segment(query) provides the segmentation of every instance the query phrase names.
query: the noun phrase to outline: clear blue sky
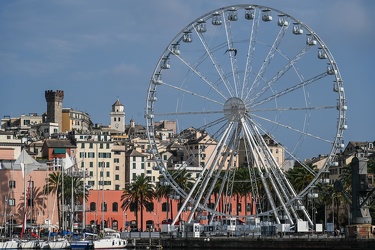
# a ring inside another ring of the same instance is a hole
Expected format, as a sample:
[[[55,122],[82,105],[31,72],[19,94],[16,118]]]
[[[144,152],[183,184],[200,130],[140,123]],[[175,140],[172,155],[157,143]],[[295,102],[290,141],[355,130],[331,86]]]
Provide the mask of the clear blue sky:
[[[72,108],[89,113],[94,123],[110,124],[109,113],[112,105],[118,98],[124,104],[126,113],[126,122],[133,118],[140,124],[145,124],[144,113],[148,83],[159,57],[174,36],[190,22],[210,11],[227,5],[248,3],[268,6],[287,13],[307,24],[322,38],[329,48],[337,62],[343,79],[348,107],[347,115],[349,128],[344,134],[345,141],[375,141],[374,131],[375,117],[373,107],[375,84],[373,79],[375,48],[375,24],[374,20],[375,0],[325,0],[303,1],[299,0],[271,1],[208,1],[165,0],[151,1],[141,0],[131,1],[109,0],[65,0],[57,1],[37,0],[1,0],[0,5],[0,116],[9,115],[16,118],[22,114],[35,113],[41,114],[47,110],[43,91],[60,89],[65,91],[63,106]]]

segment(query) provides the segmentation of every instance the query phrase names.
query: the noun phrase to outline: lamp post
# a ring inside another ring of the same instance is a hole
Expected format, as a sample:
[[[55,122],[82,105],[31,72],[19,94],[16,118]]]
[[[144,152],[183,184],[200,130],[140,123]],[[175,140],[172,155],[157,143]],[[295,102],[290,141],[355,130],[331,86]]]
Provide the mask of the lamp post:
[[[126,210],[124,210],[124,230],[128,231],[128,229],[126,225],[127,225],[128,219],[128,215],[126,214]]]

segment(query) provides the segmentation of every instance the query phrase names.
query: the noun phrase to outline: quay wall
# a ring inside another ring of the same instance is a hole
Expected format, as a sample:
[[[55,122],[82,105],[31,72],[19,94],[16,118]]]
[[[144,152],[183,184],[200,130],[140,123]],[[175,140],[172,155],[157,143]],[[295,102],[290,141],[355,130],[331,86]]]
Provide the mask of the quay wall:
[[[375,239],[359,239],[337,238],[262,238],[245,238],[238,237],[234,238],[220,237],[213,237],[211,238],[161,238],[160,242],[163,248],[179,249],[183,248],[190,249],[196,248],[197,249],[253,249],[300,249],[311,249],[309,250],[318,249],[368,249],[375,250]]]

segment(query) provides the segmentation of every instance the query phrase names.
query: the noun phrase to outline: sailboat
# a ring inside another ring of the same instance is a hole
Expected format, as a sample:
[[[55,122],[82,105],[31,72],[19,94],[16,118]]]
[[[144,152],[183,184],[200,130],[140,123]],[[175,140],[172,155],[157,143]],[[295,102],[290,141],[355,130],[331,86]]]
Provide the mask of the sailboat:
[[[93,242],[94,248],[95,249],[117,249],[126,248],[127,244],[127,240],[123,239],[121,239],[120,234],[116,231],[112,229],[108,228],[104,228],[104,215],[105,207],[104,209],[105,204],[104,195],[104,174],[102,174],[102,229],[103,237]],[[102,172],[104,169],[104,160],[102,163]]]
[[[27,209],[27,205],[26,198],[27,194],[32,191],[33,186],[31,180],[29,185],[28,192],[26,192],[26,176],[35,170],[43,168],[43,165],[39,163],[28,154],[24,148],[15,162],[15,166],[19,165],[22,172],[24,183],[24,201],[23,218],[22,229],[20,237],[21,242],[17,244],[23,249],[33,249],[37,248],[39,249],[48,248],[48,244],[44,241],[37,238],[30,240],[22,239],[26,229]],[[32,210],[32,208],[30,213],[32,217]]]
[[[71,247],[70,241],[67,238],[63,237],[57,237],[56,239],[55,235],[51,240],[51,236],[49,233],[48,240],[48,244],[50,249],[70,249]],[[64,171],[68,169],[73,166],[73,163],[70,158],[68,154],[66,152],[66,156],[64,160],[63,158],[62,175],[61,174],[62,178],[64,174]],[[64,226],[65,226],[65,222],[63,222],[63,230],[65,229]],[[63,184],[63,180],[61,180],[62,182]]]

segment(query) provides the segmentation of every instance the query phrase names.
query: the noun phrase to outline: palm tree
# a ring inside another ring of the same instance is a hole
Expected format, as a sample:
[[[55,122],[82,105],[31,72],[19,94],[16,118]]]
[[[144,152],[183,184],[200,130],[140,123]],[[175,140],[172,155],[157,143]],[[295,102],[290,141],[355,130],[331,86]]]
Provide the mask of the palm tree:
[[[89,193],[87,188],[83,185],[84,183],[82,177],[78,177],[69,175],[65,173],[58,172],[54,172],[50,174],[47,182],[44,186],[44,193],[49,194],[55,194],[58,200],[57,205],[58,214],[61,215],[62,198],[63,196],[66,204],[71,204],[71,200],[75,201],[75,204],[82,202],[84,197],[87,202]],[[62,220],[63,216],[58,216],[59,226],[63,225],[62,224]],[[64,194],[62,194],[62,181],[64,178]],[[85,190],[85,197],[82,196]],[[72,186],[73,188],[73,198],[72,195]]]
[[[62,216],[60,216],[61,205],[61,201],[62,185],[61,186],[62,180],[62,176],[61,172],[54,172],[50,174],[47,182],[44,186],[44,191],[45,193],[50,194],[52,193],[56,195],[57,197],[57,206],[59,227],[62,225]]]
[[[135,177],[132,183],[126,186],[124,192],[121,197],[122,204],[121,207],[122,209],[126,210],[132,207],[135,209],[136,222],[138,226],[138,209],[141,213],[141,231],[143,231],[143,208],[149,208],[152,203],[155,196],[154,185],[149,178],[143,175],[139,175]]]
[[[168,219],[168,213],[170,209],[169,208],[170,197],[173,193],[174,189],[170,186],[172,185],[166,185],[164,184],[165,180],[163,175],[162,175],[160,176],[159,177],[159,182],[156,183],[156,188],[155,195],[158,199],[165,198],[166,200],[166,219]]]
[[[248,168],[244,167],[241,167],[237,169],[235,177],[234,191],[237,196],[236,203],[237,201],[236,207],[237,205],[237,215],[239,215],[239,202],[240,198],[245,197],[245,207],[244,205],[245,210],[245,214],[247,214],[247,208],[246,210],[247,200],[247,196],[250,192],[249,187],[250,187],[248,182],[250,178],[249,172]]]

